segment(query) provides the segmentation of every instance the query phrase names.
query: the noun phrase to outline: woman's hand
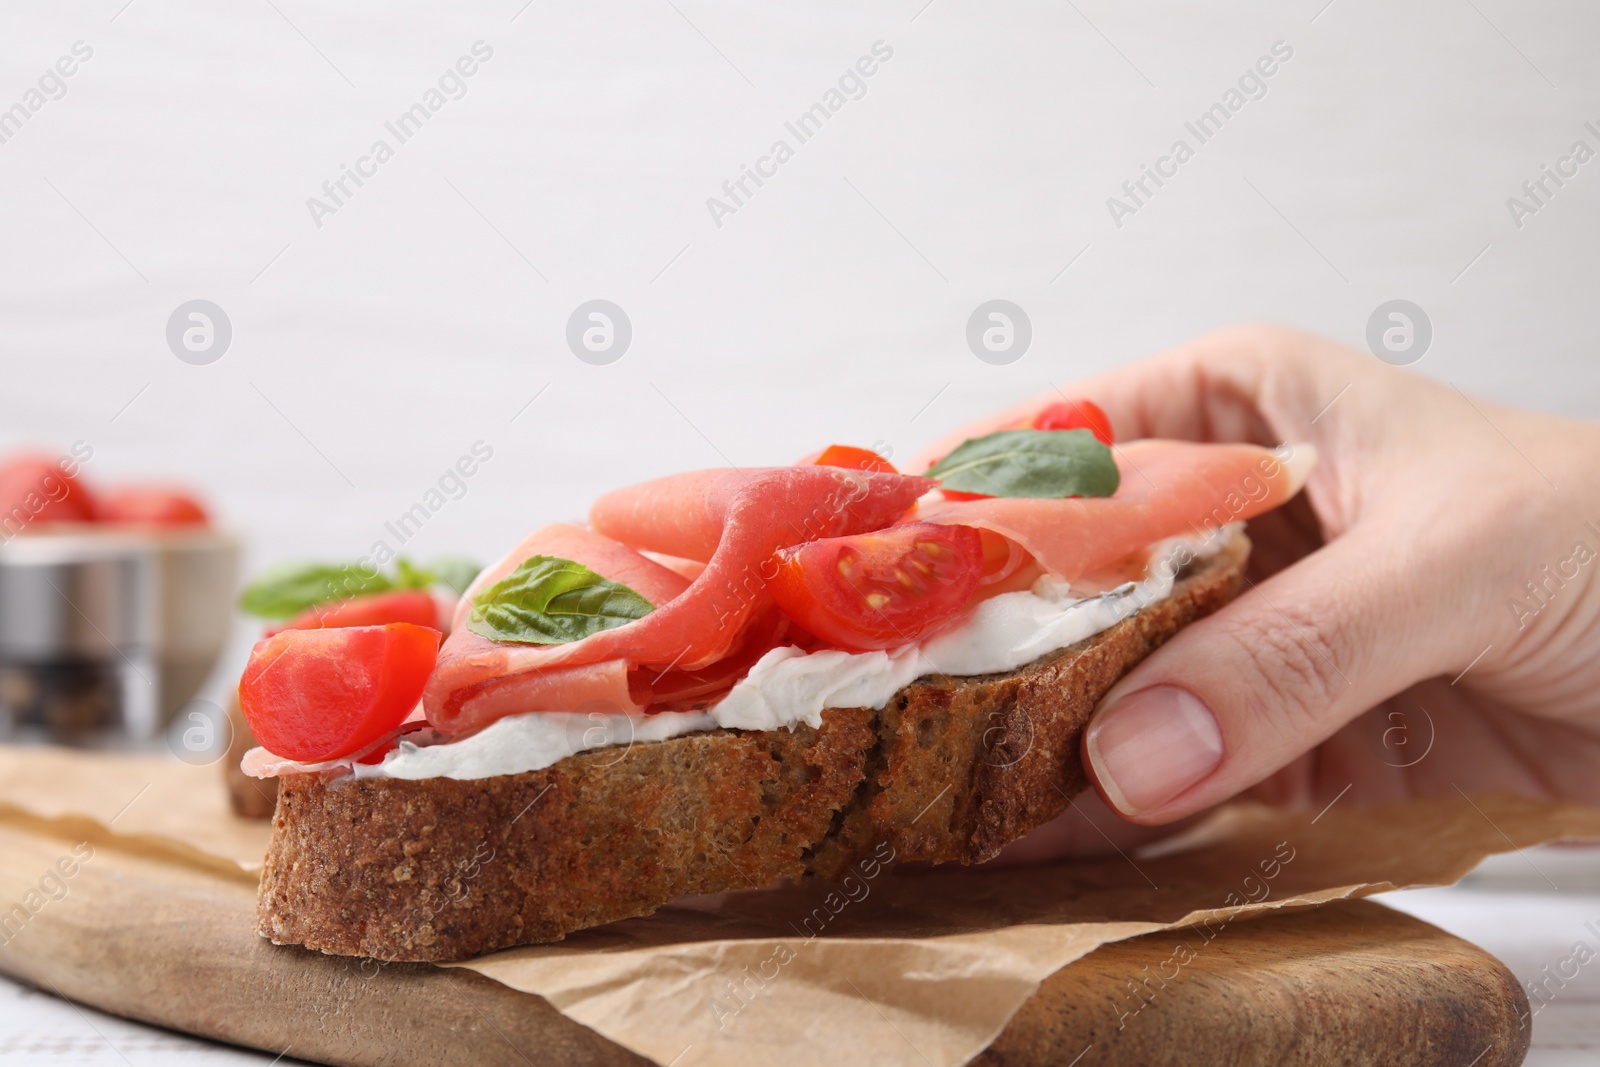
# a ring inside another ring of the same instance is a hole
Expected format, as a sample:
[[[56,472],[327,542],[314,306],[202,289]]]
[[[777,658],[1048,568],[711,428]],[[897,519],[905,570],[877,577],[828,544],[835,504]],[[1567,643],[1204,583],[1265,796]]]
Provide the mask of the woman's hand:
[[[1067,395],[1092,399],[1110,414],[1118,440],[1146,437],[1315,445],[1319,460],[1300,499],[1249,525],[1255,547],[1247,590],[1219,613],[1189,626],[1127,675],[1102,701],[1084,736],[1084,757],[1102,800],[1125,819],[1152,826],[1180,820],[1245,791],[1271,802],[1315,806],[1500,789],[1600,804],[1600,426],[1502,407],[1319,338],[1274,327],[1245,327],[1212,334],[1146,361],[1071,387]],[[1034,856],[1101,839],[1071,811],[1016,854]],[[1005,425],[1062,396],[1053,393],[991,420]]]

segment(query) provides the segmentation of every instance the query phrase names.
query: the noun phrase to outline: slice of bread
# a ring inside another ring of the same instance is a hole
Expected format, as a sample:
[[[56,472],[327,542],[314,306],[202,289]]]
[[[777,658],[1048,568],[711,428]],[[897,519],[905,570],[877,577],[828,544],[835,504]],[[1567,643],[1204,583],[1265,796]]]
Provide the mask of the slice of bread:
[[[1172,595],[1091,638],[1003,675],[922,678],[899,692],[884,708],[825,711],[822,726],[760,732],[724,730],[580,753],[542,770],[475,780],[411,780],[304,774],[283,777],[258,899],[258,932],[272,940],[333,953],[409,961],[457,960],[517,945],[558,940],[573,931],[652,912],[679,896],[756,888],[786,877],[840,878],[853,864],[887,859],[976,864],[1058,814],[1088,785],[1080,755],[1081,731],[1100,697],[1129,669],[1189,622],[1219,609],[1239,591],[1249,550],[1248,539],[1236,532],[1221,550],[1181,571]]]
[[[240,709],[236,691],[229,701],[228,716],[231,729],[229,746],[222,763],[225,786],[229,795],[230,805],[236,815],[247,818],[264,819],[271,817],[275,809],[279,788],[279,778],[260,779],[245,774],[240,765],[244,754],[259,745]]]

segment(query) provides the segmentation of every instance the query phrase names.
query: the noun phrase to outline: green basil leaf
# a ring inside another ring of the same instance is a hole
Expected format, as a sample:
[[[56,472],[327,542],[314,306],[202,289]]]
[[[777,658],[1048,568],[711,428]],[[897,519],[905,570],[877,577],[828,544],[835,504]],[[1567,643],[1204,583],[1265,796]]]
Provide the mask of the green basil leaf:
[[[463,594],[483,568],[475,561],[459,556],[436,557],[428,564],[427,569],[434,577],[436,583],[450,588],[458,596]]]
[[[1045,431],[1025,429],[1002,431],[965,441],[927,472],[927,476],[940,480],[942,488],[997,497],[1029,498],[1102,497],[1113,495],[1121,479],[1110,449],[1086,430]]]
[[[287,619],[315,605],[368,593],[385,592],[396,587],[384,574],[370,572],[353,565],[335,565],[311,563],[280,566],[268,572],[247,587],[240,596],[239,607],[248,614],[270,619]]]
[[[396,589],[428,589],[440,581],[432,571],[416,567],[405,557],[397,557],[395,561],[395,574],[392,580]]]
[[[477,594],[466,625],[470,631],[496,641],[541,644],[563,644],[635,621],[655,609],[650,602],[625,585],[608,580],[576,562],[556,557],[537,555],[526,560],[509,575]]]
[[[478,564],[461,557],[442,557],[425,568],[418,567],[401,556],[395,560],[393,574],[384,574],[361,564],[340,565],[315,563],[288,564],[267,572],[244,590],[239,598],[239,606],[245,613],[269,619],[289,618],[317,605],[350,599],[357,596],[399,590],[426,590],[438,585],[449,586],[459,597],[481,569]]]

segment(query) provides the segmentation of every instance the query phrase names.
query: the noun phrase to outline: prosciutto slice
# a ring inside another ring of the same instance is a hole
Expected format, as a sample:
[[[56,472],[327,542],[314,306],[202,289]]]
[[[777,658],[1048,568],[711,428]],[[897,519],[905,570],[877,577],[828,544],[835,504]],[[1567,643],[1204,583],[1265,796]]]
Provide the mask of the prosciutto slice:
[[[1008,539],[1047,571],[1070,581],[1111,565],[1140,548],[1169,537],[1200,534],[1231,522],[1246,520],[1281,505],[1299,491],[1316,457],[1310,445],[1296,445],[1285,459],[1265,448],[1242,444],[1206,444],[1150,439],[1116,446],[1121,481],[1113,497],[1056,499],[996,498],[957,502],[936,495],[918,506],[917,520],[971,526]]]
[[[545,710],[576,710],[592,705],[610,711],[637,711],[648,698],[651,678],[683,681],[686,672],[701,672],[733,653],[747,654],[746,629],[752,619],[770,617],[763,567],[777,549],[821,538],[870,531],[890,525],[935,484],[926,478],[824,467],[789,467],[746,470],[708,470],[669,477],[607,494],[591,508],[591,530],[558,525],[537,530],[475,581],[463,599],[423,699],[429,722],[446,734],[468,733],[508,714]],[[513,571],[526,557],[543,554],[570,559],[635,590],[656,606],[642,619],[561,646],[493,642],[465,628],[474,595]],[[640,549],[707,564],[693,581],[645,556]],[[635,667],[648,677],[629,679]]]

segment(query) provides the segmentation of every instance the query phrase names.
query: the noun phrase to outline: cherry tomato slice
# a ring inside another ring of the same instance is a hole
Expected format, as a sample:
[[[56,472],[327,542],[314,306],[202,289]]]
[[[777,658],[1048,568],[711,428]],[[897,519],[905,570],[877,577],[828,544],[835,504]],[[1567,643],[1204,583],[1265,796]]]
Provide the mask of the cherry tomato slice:
[[[413,710],[434,667],[441,636],[439,631],[402,622],[380,626],[308,630],[287,630],[256,643],[240,683],[240,708],[258,741],[272,754],[304,762],[319,762],[357,753],[399,726]]]
[[[160,486],[132,486],[112,490],[102,495],[96,507],[95,517],[99,522],[139,525],[172,526],[206,525],[209,518],[204,508],[192,496],[178,489]]]
[[[890,473],[899,473],[890,462],[871,450],[852,446],[833,444],[812,457],[808,457],[798,465],[825,465],[853,469]]]
[[[55,460],[40,455],[20,455],[0,464],[0,527],[7,538],[34,524],[92,521],[95,509],[92,497],[77,479],[65,473]]]
[[[1041,430],[1062,430],[1087,429],[1102,443],[1108,446],[1114,443],[1110,421],[1107,415],[1098,405],[1088,400],[1070,400],[1050,404],[1039,412],[1030,423],[1031,428]]]
[[[404,590],[361,595],[346,600],[317,605],[294,617],[280,627],[269,632],[268,637],[286,630],[376,626],[392,623],[406,623],[441,630],[437,603],[430,592],[419,590]]]
[[[978,531],[966,526],[910,522],[871,533],[824,539],[778,551],[769,565],[777,572],[768,586],[779,605],[798,625],[824,641],[854,651],[903,646],[939,629],[960,615],[973,595],[983,571],[983,549]]]

